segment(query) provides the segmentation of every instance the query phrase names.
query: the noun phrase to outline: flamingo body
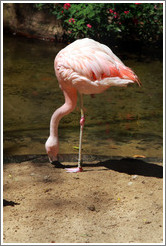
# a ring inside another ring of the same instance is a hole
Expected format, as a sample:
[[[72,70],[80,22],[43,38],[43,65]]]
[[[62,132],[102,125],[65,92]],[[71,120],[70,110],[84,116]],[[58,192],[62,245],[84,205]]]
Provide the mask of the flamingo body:
[[[130,68],[126,67],[118,57],[105,45],[99,43],[91,39],[85,38],[86,39],[77,40],[69,45],[59,52],[55,59],[54,65],[56,74],[60,81],[59,82],[67,86],[76,88],[81,94],[94,94],[101,93],[105,90],[111,86],[125,86],[130,83],[139,82],[137,77]]]
[[[73,111],[76,105],[77,101],[77,91],[79,92],[82,99],[82,94],[96,94],[101,93],[107,89],[112,86],[118,86],[122,87],[126,86],[131,83],[136,83],[140,86],[139,80],[135,73],[129,68],[124,65],[123,63],[107,46],[88,38],[77,40],[67,46],[58,53],[55,59],[54,64],[55,71],[60,87],[64,93],[65,101],[64,105],[63,105],[55,111],[51,118],[50,127],[50,135],[46,143],[46,150],[48,154],[50,161],[55,161],[59,150],[58,131],[58,125],[60,120],[63,116],[68,114]],[[80,132],[79,162],[77,171],[82,171],[81,162],[81,155],[82,133],[85,119],[83,109],[83,102],[81,98],[81,109]]]

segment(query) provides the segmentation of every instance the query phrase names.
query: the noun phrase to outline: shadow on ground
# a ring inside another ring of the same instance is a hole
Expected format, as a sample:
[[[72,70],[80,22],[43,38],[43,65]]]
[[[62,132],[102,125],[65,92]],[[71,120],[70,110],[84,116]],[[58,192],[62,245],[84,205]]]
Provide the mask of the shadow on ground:
[[[8,206],[10,206],[14,207],[16,205],[20,205],[20,203],[12,202],[14,201],[9,201],[5,199],[3,199],[3,207]]]
[[[150,158],[141,159],[137,158],[131,158],[100,156],[83,156],[84,162],[83,166],[85,170],[86,167],[104,167],[108,169],[109,170],[113,170],[120,173],[125,173],[131,175],[137,175],[153,177],[159,178],[163,178],[163,167],[159,164],[163,161],[159,160]],[[47,155],[27,155],[23,156],[19,156],[5,157],[4,160],[4,164],[7,164],[12,162],[17,163],[25,162],[26,161],[30,161],[36,165],[39,166],[44,164],[42,163],[48,163],[48,159]],[[55,168],[69,168],[76,167],[77,165],[77,156],[75,155],[63,155],[59,156],[59,161],[54,162],[51,164],[53,164]],[[63,165],[63,162],[71,163],[75,164],[71,164]],[[156,163],[160,163],[158,164],[154,164]]]
[[[102,162],[102,161],[95,164],[93,163],[84,164],[83,166],[86,167],[102,167],[102,166],[110,170],[113,170],[121,173],[125,173],[131,175],[137,175],[153,177],[159,178],[163,178],[163,167],[153,163],[148,163],[142,160],[130,158],[123,158],[119,160],[113,159],[107,160]],[[52,163],[55,167],[56,168],[69,168],[78,166],[76,165],[64,165],[57,161],[57,162]]]

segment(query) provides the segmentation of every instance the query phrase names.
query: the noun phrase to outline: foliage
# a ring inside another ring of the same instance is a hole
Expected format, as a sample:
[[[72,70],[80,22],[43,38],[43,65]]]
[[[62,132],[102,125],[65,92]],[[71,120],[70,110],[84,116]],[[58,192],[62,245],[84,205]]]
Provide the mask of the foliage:
[[[61,19],[63,27],[67,36],[68,40],[72,41],[73,40],[78,38],[89,37],[104,41],[120,38],[126,40],[139,40],[145,42],[143,43],[155,42],[162,39],[163,25],[163,7],[162,3],[64,3],[56,3],[52,4],[44,3],[36,4],[35,3],[35,7],[39,10],[43,10],[48,11],[58,19]]]

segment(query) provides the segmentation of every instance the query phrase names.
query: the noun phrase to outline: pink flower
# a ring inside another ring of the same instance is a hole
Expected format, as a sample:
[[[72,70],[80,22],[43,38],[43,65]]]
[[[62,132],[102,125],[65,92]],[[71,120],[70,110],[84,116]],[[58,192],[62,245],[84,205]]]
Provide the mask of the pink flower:
[[[117,18],[118,17],[118,13],[116,12],[114,12],[114,18]]]
[[[88,29],[89,28],[91,28],[93,27],[89,24],[87,24]]]
[[[63,8],[67,10],[71,7],[70,3],[65,3],[63,7]]]
[[[109,12],[111,13],[115,12],[111,9],[109,9]]]
[[[128,14],[130,12],[128,11],[124,11],[125,14]]]
[[[70,24],[72,21],[73,25],[75,23],[75,19],[74,18],[70,18],[69,20]]]
[[[140,3],[134,3],[137,5],[142,4]]]

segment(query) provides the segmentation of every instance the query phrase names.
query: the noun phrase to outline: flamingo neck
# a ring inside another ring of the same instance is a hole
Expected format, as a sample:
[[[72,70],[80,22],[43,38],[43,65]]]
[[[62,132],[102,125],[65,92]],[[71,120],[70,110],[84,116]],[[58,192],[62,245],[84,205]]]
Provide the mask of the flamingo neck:
[[[51,118],[50,125],[50,136],[54,137],[54,138],[58,139],[58,128],[59,122],[63,116],[67,115],[68,114],[73,111],[77,103],[77,93],[75,89],[71,89],[67,91],[65,90],[63,91],[65,99],[65,103],[59,108],[54,112]]]

